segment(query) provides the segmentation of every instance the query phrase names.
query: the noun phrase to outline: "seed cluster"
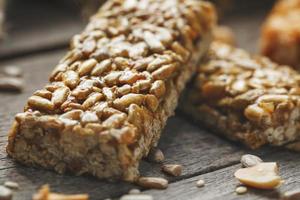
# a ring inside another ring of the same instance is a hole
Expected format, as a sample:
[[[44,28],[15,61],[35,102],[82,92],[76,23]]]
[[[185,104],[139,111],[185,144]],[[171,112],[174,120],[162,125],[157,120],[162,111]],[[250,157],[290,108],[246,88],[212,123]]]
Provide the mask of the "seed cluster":
[[[238,169],[234,174],[234,175],[242,184],[256,188],[261,189],[273,189],[277,187],[282,183],[282,179],[279,175],[279,170],[278,166],[276,162],[261,162],[263,163],[258,163],[257,165],[250,167]]]
[[[137,182],[137,184],[138,184],[143,187],[145,188],[156,189],[166,189],[168,186],[168,180],[164,179],[165,178],[155,177],[140,177]]]
[[[249,154],[246,154],[242,156],[240,161],[241,161],[242,166],[245,167],[252,167],[262,162],[263,162],[262,159],[257,156]]]
[[[266,143],[274,145],[281,145],[293,141],[297,138],[297,122],[299,118],[300,92],[300,75],[292,69],[286,66],[280,66],[263,57],[252,57],[245,51],[223,44],[215,42],[212,46],[209,55],[209,59],[207,63],[199,67],[198,75],[195,84],[194,90],[190,92],[190,100],[194,108],[188,111],[193,113],[197,112],[196,117],[219,132],[226,135],[230,138],[236,140],[240,140],[252,148],[256,148]],[[185,104],[183,107],[190,106]]]
[[[22,71],[19,67],[13,66],[5,66],[0,69],[0,91],[4,91],[19,92],[23,89],[23,80],[22,75],[23,75]]]
[[[60,119],[66,124],[79,124],[99,129],[109,129],[116,128],[122,131],[120,135],[129,135],[119,138],[126,143],[132,143],[134,138],[134,128],[124,122],[142,106],[151,112],[156,112],[167,91],[170,78],[174,80],[191,57],[191,52],[195,50],[194,41],[199,40],[203,29],[209,28],[199,24],[199,20],[203,21],[202,9],[211,9],[205,4],[192,1],[187,1],[179,7],[175,1],[141,1],[127,0],[122,4],[118,1],[111,1],[104,6],[99,13],[93,17],[90,23],[82,34],[74,36],[71,43],[71,50],[60,62],[50,76],[51,83],[41,90],[36,91],[33,96],[29,98],[26,111],[38,111],[44,114],[58,114]],[[151,16],[150,13],[157,13]]]

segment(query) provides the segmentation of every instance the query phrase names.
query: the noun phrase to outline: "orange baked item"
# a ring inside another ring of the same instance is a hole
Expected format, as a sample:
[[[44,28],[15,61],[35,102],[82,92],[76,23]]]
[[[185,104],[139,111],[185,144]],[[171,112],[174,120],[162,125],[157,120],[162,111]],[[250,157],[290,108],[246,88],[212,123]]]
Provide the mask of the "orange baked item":
[[[296,68],[300,68],[300,0],[279,0],[275,5],[268,17],[262,28],[261,43],[261,53],[264,55],[269,57],[276,62],[281,64],[285,64],[290,65]]]

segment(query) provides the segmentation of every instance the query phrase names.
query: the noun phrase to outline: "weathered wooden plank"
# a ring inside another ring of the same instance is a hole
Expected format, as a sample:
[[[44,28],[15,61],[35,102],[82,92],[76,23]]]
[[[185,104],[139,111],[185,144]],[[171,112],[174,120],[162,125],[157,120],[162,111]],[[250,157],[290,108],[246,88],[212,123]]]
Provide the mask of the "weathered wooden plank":
[[[7,180],[12,180],[18,182],[20,185],[21,189],[14,194],[14,199],[18,200],[31,199],[32,194],[42,185],[46,183],[50,184],[51,188],[55,191],[65,193],[88,193],[92,199],[101,199],[110,197],[114,195],[120,195],[129,191],[129,189],[135,187],[129,183],[119,182],[107,182],[98,180],[92,177],[88,177],[67,175],[60,175],[53,172],[48,171],[41,169],[30,168],[14,163],[14,168],[5,168],[0,170],[0,184]],[[10,159],[5,161],[10,162]]]
[[[60,57],[62,57],[65,51],[63,50],[50,53],[16,59],[5,63],[0,63],[1,65],[15,64],[23,68],[25,72],[24,76],[26,84],[24,92],[20,94],[14,93],[1,93],[0,104],[1,104],[0,111],[0,164],[2,167],[0,180],[10,179],[18,181],[22,184],[25,179],[24,190],[18,192],[16,199],[20,199],[25,196],[29,198],[36,188],[42,184],[47,183],[63,192],[89,192],[92,196],[104,198],[110,196],[118,196],[129,190],[130,185],[123,183],[120,185],[88,178],[87,177],[73,178],[73,176],[61,176],[54,173],[39,169],[34,169],[17,165],[9,158],[6,158],[5,148],[6,142],[6,135],[13,119],[14,114],[21,111],[26,100],[34,90],[42,87],[47,81],[48,75],[57,62]],[[178,116],[169,120],[168,125],[162,137],[160,145],[166,156],[166,163],[178,163],[184,166],[183,176],[177,179],[170,177],[166,177],[171,181],[193,176],[197,174],[201,174],[237,163],[241,154],[245,152],[243,148],[204,131]],[[157,176],[164,176],[160,171],[160,166],[143,162],[141,169],[142,175]],[[94,188],[99,187],[96,189],[87,190],[87,186]],[[63,184],[57,181],[62,180]]]
[[[73,9],[63,6],[60,1],[51,1],[29,0],[25,1],[19,0],[9,0],[7,10],[6,35],[0,43],[0,58],[16,56],[17,55],[22,55],[40,50],[57,48],[63,46],[67,46],[70,39],[73,34],[80,32],[84,25],[80,17],[80,14]]]
[[[275,161],[279,163],[280,169],[280,173],[285,181],[285,182],[278,190],[268,190],[264,191],[250,188],[248,193],[244,195],[239,195],[235,194],[235,189],[239,184],[232,174],[242,166],[239,164],[202,175],[197,176],[170,184],[168,189],[163,191],[152,190],[146,191],[143,193],[152,194],[155,200],[166,199],[178,200],[185,199],[194,200],[198,199],[213,200],[220,200],[224,199],[228,200],[243,199],[256,200],[278,199],[280,194],[280,193],[300,187],[300,172],[299,168],[300,162],[300,154],[286,151],[287,150],[279,150],[261,157],[266,161]],[[200,179],[205,180],[205,187],[201,188],[196,188],[196,182]]]

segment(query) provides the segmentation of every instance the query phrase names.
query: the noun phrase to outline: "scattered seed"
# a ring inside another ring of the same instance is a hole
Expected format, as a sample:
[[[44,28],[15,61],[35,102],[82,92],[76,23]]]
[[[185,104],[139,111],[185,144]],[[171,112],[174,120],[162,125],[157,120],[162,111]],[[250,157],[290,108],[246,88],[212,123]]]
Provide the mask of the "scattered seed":
[[[243,167],[252,167],[262,162],[263,162],[262,159],[257,156],[249,154],[246,154],[241,157],[241,161],[240,162],[242,163]]]
[[[136,194],[130,195],[131,194],[127,195],[123,195],[120,199],[121,200],[153,200],[153,197],[151,195],[141,194]]]
[[[15,182],[10,181],[6,181],[4,184],[5,187],[12,189],[19,189],[19,184]]]
[[[299,200],[300,198],[300,189],[295,189],[297,190],[293,190],[285,192],[281,198],[281,200]]]
[[[198,180],[196,184],[198,188],[199,187],[200,188],[204,186],[205,185],[205,181],[201,179],[199,180]]]
[[[22,79],[13,77],[0,77],[0,90],[5,91],[21,91],[23,87],[23,83]]]
[[[23,73],[21,68],[14,66],[5,66],[7,67],[3,67],[3,69],[1,71],[3,74],[8,76],[15,77],[21,77]]]
[[[134,188],[135,189],[131,189],[128,193],[129,194],[139,194],[142,192],[138,189]]]
[[[137,182],[137,184],[138,184],[143,187],[145,188],[156,189],[166,189],[168,186],[168,181],[166,179],[158,177],[140,177]]]
[[[43,110],[47,111],[51,111],[55,108],[53,103],[47,99],[37,96],[31,96],[28,100],[28,104],[31,108]]]
[[[170,175],[175,176],[180,176],[182,172],[182,167],[181,165],[173,164],[166,164],[162,166],[162,171]]]
[[[4,186],[0,186],[0,200],[11,200],[12,198],[12,191],[8,188]]]
[[[156,148],[152,149],[151,149],[149,153],[147,158],[150,162],[161,163],[163,162],[165,158],[163,153],[160,149]]]
[[[238,186],[240,187],[237,187],[235,191],[236,191],[237,194],[242,195],[240,194],[245,194],[247,191],[247,187],[242,186]]]
[[[271,189],[275,188],[281,184],[282,182],[281,178],[278,174],[278,168],[277,163],[273,162],[268,162],[270,163],[260,163],[252,167],[244,168],[237,170],[234,175],[240,182],[248,186],[251,186],[260,189]]]

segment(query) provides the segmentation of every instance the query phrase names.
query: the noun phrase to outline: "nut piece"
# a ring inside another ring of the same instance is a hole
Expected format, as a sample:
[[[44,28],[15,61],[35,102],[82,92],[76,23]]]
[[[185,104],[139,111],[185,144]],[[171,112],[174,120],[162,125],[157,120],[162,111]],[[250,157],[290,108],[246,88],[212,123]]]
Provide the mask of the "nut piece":
[[[51,193],[48,185],[43,185],[39,191],[37,192],[39,193],[34,194],[32,199],[35,200],[88,200],[89,198],[90,197],[86,194],[70,195],[59,194],[55,193]]]
[[[0,186],[0,199],[3,200],[11,200],[12,198],[12,191],[9,189],[3,186]]]
[[[2,72],[6,75],[12,77],[20,77],[24,74],[23,73],[22,69],[16,66],[7,66],[3,68],[1,72]]]
[[[247,193],[247,187],[241,186],[240,186],[236,188],[235,192],[240,195],[243,194]]]
[[[142,192],[138,189],[134,188],[132,189],[127,193],[130,194],[139,194]]]
[[[7,91],[21,91],[23,88],[23,83],[22,79],[13,77],[0,77],[0,90]]]
[[[245,167],[252,167],[262,162],[263,162],[262,159],[257,156],[249,154],[246,154],[241,157],[241,162],[244,168]]]
[[[182,167],[181,165],[173,164],[167,164],[162,166],[162,171],[170,175],[175,176],[180,176],[182,172]]]
[[[205,181],[201,179],[199,180],[198,180],[196,184],[198,186],[196,187],[200,187],[199,188],[204,186],[205,185]]]
[[[281,200],[299,200],[300,198],[300,190],[298,189],[296,190],[288,191],[283,194],[281,198]]]
[[[281,184],[281,179],[279,175],[278,174],[278,168],[277,163],[273,162],[269,162],[267,163],[260,163],[252,167],[247,168],[243,168],[236,171],[234,175],[240,182],[248,186],[249,186],[260,189],[273,189]]]
[[[151,162],[159,163],[163,162],[165,158],[163,153],[160,149],[156,148],[152,148],[154,149],[151,149],[148,155],[147,159]]]
[[[11,189],[19,189],[19,184],[15,182],[10,181],[6,181],[5,183],[4,181],[4,186]]]
[[[123,195],[120,199],[121,200],[153,200],[153,197],[151,195],[141,194],[134,194],[130,195],[131,194],[127,195]]]
[[[166,179],[158,177],[140,177],[137,182],[137,184],[145,188],[156,189],[166,189],[168,186],[168,181]]]

